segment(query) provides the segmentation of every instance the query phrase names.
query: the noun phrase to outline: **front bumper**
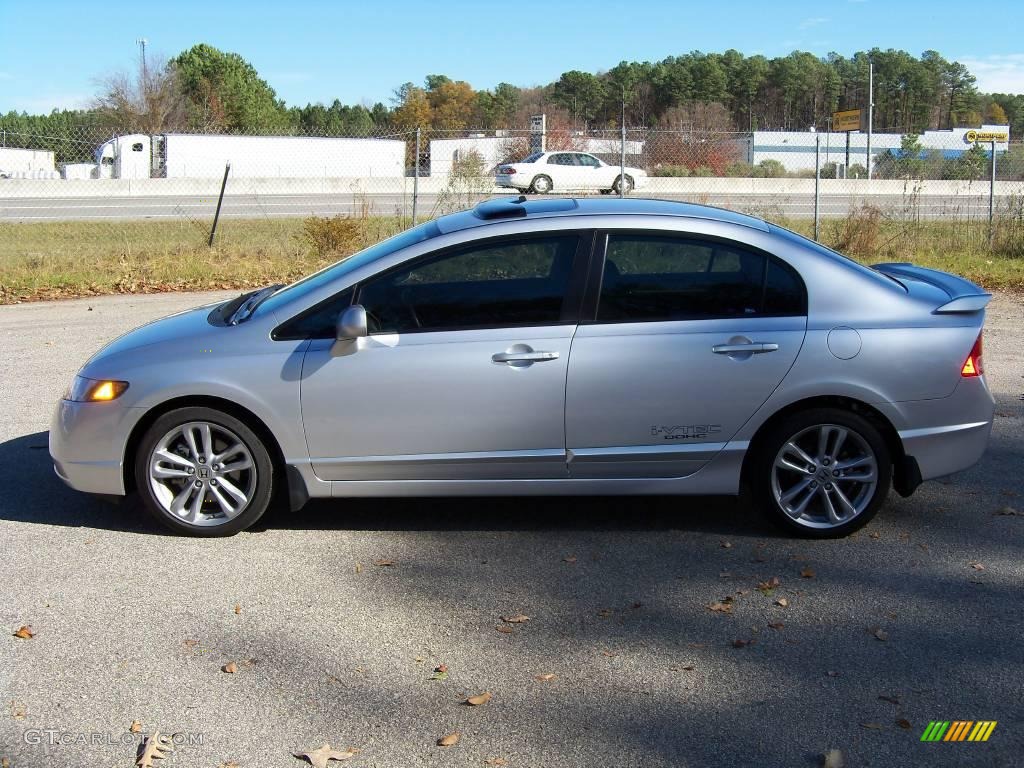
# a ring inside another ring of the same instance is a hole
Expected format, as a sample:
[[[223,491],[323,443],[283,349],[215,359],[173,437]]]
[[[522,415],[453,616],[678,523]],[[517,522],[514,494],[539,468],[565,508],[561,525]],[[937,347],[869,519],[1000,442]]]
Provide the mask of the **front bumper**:
[[[49,435],[49,451],[54,463],[55,473],[73,489],[85,492],[110,495],[125,495],[123,465],[126,445],[132,430],[144,413],[146,409],[121,407],[116,402],[86,403],[61,400],[57,404],[52,420]]]

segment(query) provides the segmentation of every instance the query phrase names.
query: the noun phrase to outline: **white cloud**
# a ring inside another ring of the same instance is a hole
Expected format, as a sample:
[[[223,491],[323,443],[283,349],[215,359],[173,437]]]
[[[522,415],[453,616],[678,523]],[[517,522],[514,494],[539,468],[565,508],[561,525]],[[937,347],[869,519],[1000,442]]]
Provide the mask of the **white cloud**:
[[[806,29],[824,24],[830,20],[830,19],[823,17],[813,17],[802,20],[798,25],[800,29]]]
[[[1024,94],[1024,52],[1015,54],[995,55],[981,57],[967,56],[956,59],[966,66],[977,79],[977,88],[983,92],[1008,93]]]

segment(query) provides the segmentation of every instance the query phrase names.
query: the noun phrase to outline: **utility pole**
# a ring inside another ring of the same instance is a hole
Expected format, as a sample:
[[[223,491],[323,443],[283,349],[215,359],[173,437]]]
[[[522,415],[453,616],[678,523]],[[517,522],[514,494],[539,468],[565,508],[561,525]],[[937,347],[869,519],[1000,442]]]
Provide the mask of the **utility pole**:
[[[627,132],[626,134],[625,111],[625,88],[623,84],[622,89],[621,133],[620,171],[619,184],[619,197],[624,199],[626,182],[625,173],[626,143]]]
[[[869,88],[868,111],[866,171],[868,180],[872,179],[872,167],[871,144],[873,125],[873,61],[869,60]]]
[[[136,39],[136,43],[140,48],[141,67],[143,87],[145,88],[148,77],[146,61],[146,51],[145,51],[148,41],[145,37]]]

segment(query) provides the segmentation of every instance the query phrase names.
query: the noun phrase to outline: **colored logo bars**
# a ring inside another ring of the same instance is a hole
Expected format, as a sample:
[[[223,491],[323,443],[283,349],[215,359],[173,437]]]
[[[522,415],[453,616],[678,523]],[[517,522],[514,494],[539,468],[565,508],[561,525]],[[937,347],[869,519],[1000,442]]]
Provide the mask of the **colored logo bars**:
[[[951,741],[951,742],[974,741],[982,742],[987,741],[997,725],[997,721],[931,721],[922,735],[920,740],[924,742]]]

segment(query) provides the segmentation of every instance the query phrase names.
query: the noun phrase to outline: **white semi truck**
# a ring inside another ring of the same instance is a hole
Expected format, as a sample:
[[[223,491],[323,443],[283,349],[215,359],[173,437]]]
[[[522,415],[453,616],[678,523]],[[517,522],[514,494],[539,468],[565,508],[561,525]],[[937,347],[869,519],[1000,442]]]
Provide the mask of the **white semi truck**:
[[[113,138],[98,147],[95,154],[96,168],[94,177],[121,179],[162,178],[212,178],[223,176],[226,163],[231,162],[231,178],[255,178],[404,177],[406,147],[403,141],[368,138],[329,138],[278,136],[252,136],[173,134],[132,134]]]

